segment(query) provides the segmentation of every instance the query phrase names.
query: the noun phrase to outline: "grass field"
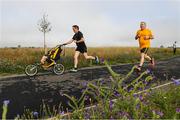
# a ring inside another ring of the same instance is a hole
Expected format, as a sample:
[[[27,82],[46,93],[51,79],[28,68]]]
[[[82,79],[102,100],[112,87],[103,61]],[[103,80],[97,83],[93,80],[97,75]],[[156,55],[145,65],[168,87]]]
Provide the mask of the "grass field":
[[[24,73],[24,69],[26,65],[35,63],[40,61],[41,58],[43,54],[43,49],[41,48],[0,48],[0,74],[1,76],[11,74],[19,74]],[[131,47],[100,47],[98,48],[89,48],[88,50],[88,54],[91,55],[98,55],[101,59],[105,59],[109,61],[110,64],[129,63],[134,63],[139,61],[140,56],[139,52],[139,48]],[[168,58],[173,57],[172,50],[171,48],[151,48],[149,52],[149,54],[155,58],[156,60],[160,60]],[[73,60],[74,48],[66,48],[65,52],[65,56],[62,56],[62,60],[61,61],[65,66],[66,69],[70,69],[73,65]],[[94,65],[89,60],[85,60],[83,56],[81,54],[79,61],[79,67],[85,67]],[[177,50],[177,52],[176,56],[180,55],[180,50]]]

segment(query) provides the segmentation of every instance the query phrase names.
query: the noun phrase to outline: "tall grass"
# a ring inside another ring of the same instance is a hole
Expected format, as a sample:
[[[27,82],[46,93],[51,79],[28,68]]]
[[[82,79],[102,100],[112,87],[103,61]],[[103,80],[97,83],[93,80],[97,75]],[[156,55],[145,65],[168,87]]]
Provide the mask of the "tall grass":
[[[18,48],[14,49],[10,48],[0,48],[0,74],[7,73],[23,73],[26,65],[36,63],[36,62],[40,62],[40,60],[44,53],[42,48]],[[102,59],[107,59],[109,63],[113,64],[124,63],[134,63],[139,61],[140,55],[139,48],[133,47],[101,47],[97,48],[88,48],[88,54],[91,55],[96,55],[100,57]],[[152,48],[149,50],[149,54],[155,58],[157,60],[173,57],[172,50],[173,49],[167,48]],[[73,60],[74,48],[66,48],[65,53],[66,51],[66,55],[61,57],[62,58],[61,62],[65,65],[66,69],[73,67]],[[79,58],[79,67],[91,66],[92,65],[90,61],[89,60],[85,60],[85,59],[82,54]],[[180,55],[180,50],[177,50],[177,55]]]

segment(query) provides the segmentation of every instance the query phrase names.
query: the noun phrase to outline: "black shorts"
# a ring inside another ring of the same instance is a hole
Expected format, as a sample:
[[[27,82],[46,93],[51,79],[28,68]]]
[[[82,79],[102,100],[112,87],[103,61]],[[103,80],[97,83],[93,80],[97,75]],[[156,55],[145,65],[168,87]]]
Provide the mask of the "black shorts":
[[[75,51],[79,51],[81,53],[87,53],[87,48],[85,47],[77,47]]]
[[[149,48],[143,48],[139,51],[142,53],[147,54]]]

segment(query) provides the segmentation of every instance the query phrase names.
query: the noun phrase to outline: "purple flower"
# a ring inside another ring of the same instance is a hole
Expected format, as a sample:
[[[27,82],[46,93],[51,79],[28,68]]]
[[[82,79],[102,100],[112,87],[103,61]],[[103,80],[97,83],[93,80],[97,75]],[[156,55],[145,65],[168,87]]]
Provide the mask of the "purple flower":
[[[151,74],[153,72],[149,69],[147,69],[146,72],[147,74]]]
[[[110,100],[109,106],[112,111],[112,109],[114,104],[112,100]]]
[[[90,97],[86,95],[85,98],[85,100],[88,100]]]
[[[133,90],[132,86],[128,91],[129,92],[131,92]]]
[[[137,94],[133,94],[133,97],[136,98],[139,96]]]
[[[151,112],[155,113],[155,114],[160,116],[161,117],[164,115],[163,112],[162,112],[158,110],[154,110]]]
[[[63,115],[65,114],[64,111],[59,111],[61,112],[58,114]]]
[[[85,119],[90,119],[90,115],[87,111],[85,114]]]
[[[179,113],[180,113],[180,108],[176,108],[176,112]]]
[[[145,119],[146,117],[147,119],[149,114],[145,113],[144,115]]]
[[[114,95],[117,97],[121,96],[120,95],[118,91],[114,90]]]
[[[121,111],[123,112],[119,112],[118,115],[122,117],[128,117],[130,115],[125,111]]]
[[[140,95],[139,98],[141,101],[144,99],[142,95]]]
[[[10,100],[4,100],[3,103],[6,107],[10,102]]]
[[[84,87],[88,86],[87,85],[87,82],[83,82],[82,85]]]
[[[171,78],[172,81],[173,79],[173,83],[176,85],[180,85],[180,80],[178,79]]]
[[[155,76],[153,76],[153,80],[156,80],[158,78]]]
[[[101,80],[100,83],[101,85],[104,84],[105,80]]]
[[[33,115],[37,117],[38,116],[38,112],[33,112]]]
[[[162,117],[164,115],[163,112],[159,111],[155,112],[158,113],[156,114]]]
[[[104,58],[101,58],[100,61],[102,63],[104,63]]]
[[[137,89],[141,91],[144,89],[142,88]]]
[[[111,115],[110,120],[113,120],[113,116],[112,117]]]
[[[136,109],[139,109],[140,108],[140,104],[137,104],[136,107]]]

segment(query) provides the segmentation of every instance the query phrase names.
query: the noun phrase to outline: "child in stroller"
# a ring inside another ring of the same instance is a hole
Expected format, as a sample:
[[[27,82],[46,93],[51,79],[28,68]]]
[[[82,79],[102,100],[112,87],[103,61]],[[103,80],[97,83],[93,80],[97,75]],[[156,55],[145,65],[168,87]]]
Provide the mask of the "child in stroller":
[[[26,66],[25,71],[26,75],[31,76],[35,76],[38,72],[39,67],[43,67],[44,70],[52,70],[52,73],[53,71],[56,75],[60,75],[64,73],[64,67],[61,63],[57,63],[58,60],[60,60],[60,55],[64,49],[62,49],[62,46],[64,45],[60,45],[56,46],[56,47],[49,50],[47,54],[42,57],[40,65],[39,63],[37,64],[30,64]],[[48,69],[49,68],[51,69]]]
[[[48,68],[56,63],[60,58],[61,52],[63,51],[62,48],[63,45],[59,45],[49,50],[47,54],[44,55],[41,59],[41,63],[43,67],[44,68]],[[47,62],[47,65],[45,65],[45,62]]]

